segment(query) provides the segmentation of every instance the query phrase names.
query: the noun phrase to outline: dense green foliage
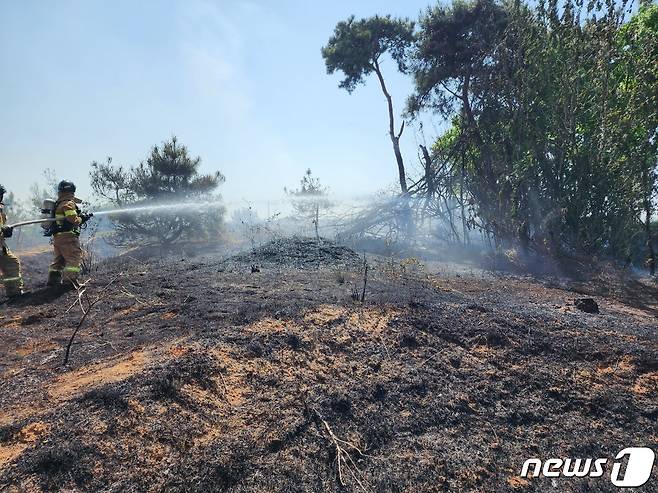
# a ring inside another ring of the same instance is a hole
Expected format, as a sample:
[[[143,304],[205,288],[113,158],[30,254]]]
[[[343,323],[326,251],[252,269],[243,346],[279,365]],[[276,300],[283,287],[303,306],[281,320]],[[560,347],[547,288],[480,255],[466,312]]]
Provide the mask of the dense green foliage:
[[[415,64],[416,91],[408,103],[412,113],[428,107],[453,118],[453,148],[447,158],[455,174],[464,169],[465,192],[476,205],[469,220],[492,233],[498,241],[519,240],[523,246],[544,249],[553,254],[578,253],[627,257],[645,219],[644,235],[652,235],[646,217],[652,215],[656,181],[656,56],[655,6],[644,7],[628,22],[624,23],[625,5],[609,2],[603,6],[580,7],[569,1],[560,6],[554,0],[533,10],[519,3],[501,4],[488,0],[432,9],[422,18]]]
[[[112,165],[111,158],[105,163],[92,162],[91,181],[92,190],[103,200],[120,209],[158,204],[170,204],[165,207],[151,211],[112,214],[111,219],[116,229],[115,244],[146,243],[169,244],[180,239],[206,239],[218,235],[222,225],[224,209],[213,203],[211,207],[204,207],[204,203],[218,200],[212,194],[225,178],[218,172],[206,175],[199,173],[200,157],[190,158],[187,148],[174,138],[160,146],[154,146],[147,160],[129,169]]]
[[[413,24],[407,20],[376,16],[366,19],[357,20],[352,16],[346,20],[338,23],[333,34],[328,43],[322,50],[322,54],[325,60],[328,73],[332,73],[339,70],[343,72],[345,77],[338,86],[352,92],[357,85],[365,83],[365,79],[368,75],[377,70],[377,66],[384,54],[388,53],[396,63],[400,72],[405,73],[407,69],[407,51],[413,41]]]
[[[472,0],[431,7],[420,17],[413,51],[405,64],[415,79],[415,92],[408,98],[407,115],[412,118],[424,111],[435,115],[450,125],[423,159],[424,174],[408,189],[411,195],[422,198],[423,209],[448,218],[455,238],[464,241],[470,228],[483,231],[499,245],[512,242],[553,255],[609,256],[645,264],[655,270],[654,235],[650,218],[655,217],[658,145],[658,6],[647,1],[638,6],[626,1],[605,0],[588,2],[546,0],[531,4],[518,1]]]

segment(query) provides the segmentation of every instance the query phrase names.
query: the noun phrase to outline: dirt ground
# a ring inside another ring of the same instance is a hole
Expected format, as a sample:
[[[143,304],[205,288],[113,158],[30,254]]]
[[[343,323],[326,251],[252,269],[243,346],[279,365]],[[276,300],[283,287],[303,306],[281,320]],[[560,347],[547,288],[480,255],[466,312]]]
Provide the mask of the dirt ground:
[[[55,298],[37,289],[48,262],[38,254],[26,261],[32,294],[20,301],[0,304],[0,491],[249,491],[316,492],[326,491],[615,492],[607,474],[599,478],[520,478],[521,465],[530,457],[612,458],[625,447],[658,447],[658,290],[633,279],[614,285],[554,278],[540,280],[517,275],[488,273],[474,267],[370,257],[365,302],[359,301],[363,286],[362,257],[339,247],[310,248],[305,262],[304,245],[296,243],[293,262],[283,254],[244,255],[227,259],[218,254],[148,259],[126,256],[101,263],[93,274],[86,293],[91,301],[100,296],[73,343],[69,365],[63,366],[64,347],[82,315],[73,292]],[[596,299],[600,314],[576,310],[574,300],[587,295]],[[649,483],[635,492],[658,490],[657,466]]]

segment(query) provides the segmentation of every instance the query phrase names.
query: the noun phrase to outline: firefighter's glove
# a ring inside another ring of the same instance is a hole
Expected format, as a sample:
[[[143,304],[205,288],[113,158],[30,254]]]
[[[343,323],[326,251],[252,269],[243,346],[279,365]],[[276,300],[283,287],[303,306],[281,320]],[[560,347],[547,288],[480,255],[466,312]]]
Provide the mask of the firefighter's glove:
[[[2,235],[4,238],[8,238],[12,237],[13,233],[13,228],[11,227],[2,227],[1,230]]]
[[[80,216],[82,225],[88,221],[93,217],[93,213],[89,213],[87,214],[81,214]]]

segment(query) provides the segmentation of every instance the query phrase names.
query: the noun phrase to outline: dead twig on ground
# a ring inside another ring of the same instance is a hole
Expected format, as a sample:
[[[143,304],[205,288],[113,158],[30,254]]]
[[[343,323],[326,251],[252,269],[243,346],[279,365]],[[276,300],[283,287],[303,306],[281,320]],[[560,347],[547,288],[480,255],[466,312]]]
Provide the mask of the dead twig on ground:
[[[145,302],[140,300],[138,297],[129,291],[128,291],[125,287],[121,289],[121,292],[127,296],[133,299],[138,303],[142,305],[147,305],[149,304]]]
[[[105,342],[99,345],[98,347],[109,346],[115,352],[113,353],[117,353],[119,352],[113,344],[109,341],[105,341]]]
[[[85,296],[87,283],[89,282],[89,280],[83,283],[74,283],[75,288],[77,293],[77,304],[79,305],[82,312],[84,315],[85,310],[83,304],[83,296],[87,302],[88,300],[89,299]]]
[[[222,374],[220,370],[219,374],[224,390],[224,397],[229,407],[233,407],[229,399],[228,395],[229,393],[227,384],[223,374]]]
[[[95,299],[91,301],[89,299],[85,294],[87,285],[90,280],[87,281],[76,286],[77,294],[77,299],[69,310],[78,303],[82,311],[83,315],[76,326],[67,344],[64,357],[63,364],[65,367],[67,365],[70,357],[70,352],[74,339],[90,313],[92,308],[104,298],[104,294],[117,279],[122,276],[122,272],[116,276],[107,284],[103,287]],[[87,304],[86,310],[82,301],[83,297],[85,297]]]
[[[386,343],[382,335],[380,335],[378,336],[383,348],[384,348],[387,357],[390,361],[391,357],[391,356],[386,344]]]
[[[440,350],[436,350],[434,353],[422,361],[419,365],[419,367],[422,367],[429,362],[437,357],[441,352]]]
[[[367,284],[367,279],[369,266],[368,265],[365,252],[364,253],[364,258],[363,262],[364,268],[363,287],[361,297],[361,303],[364,303]]]
[[[86,290],[86,286],[88,282],[92,279],[88,279],[88,280],[82,283],[79,283],[76,288],[77,294],[77,296],[74,302],[69,306],[65,312],[65,314],[68,314],[75,306],[79,304],[82,296]]]
[[[328,423],[316,408],[309,407],[321,424],[335,450],[336,459],[339,481],[341,486],[345,486],[344,475],[344,471],[348,472],[356,483],[363,491],[367,492],[364,482],[363,474],[360,469],[356,464],[349,451],[354,451],[364,458],[366,455],[359,447],[352,443],[336,436]]]

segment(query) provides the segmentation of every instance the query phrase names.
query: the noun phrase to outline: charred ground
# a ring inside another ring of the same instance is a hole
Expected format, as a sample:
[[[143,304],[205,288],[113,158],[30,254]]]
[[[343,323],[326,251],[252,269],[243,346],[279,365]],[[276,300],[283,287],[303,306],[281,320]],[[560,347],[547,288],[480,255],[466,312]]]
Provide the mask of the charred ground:
[[[641,298],[590,283],[535,279],[434,265],[424,269],[414,262],[371,258],[365,303],[355,302],[353,294],[362,287],[362,257],[330,242],[287,240],[231,258],[210,254],[186,258],[171,256],[148,260],[125,257],[103,262],[92,276],[89,292],[92,297],[122,272],[95,307],[74,343],[69,367],[61,367],[63,349],[81,314],[75,310],[64,313],[76,298],[73,293],[46,302],[39,292],[15,304],[3,304],[0,316],[0,490],[15,491],[224,491],[518,491],[612,491],[608,479],[521,479],[518,471],[528,457],[612,457],[625,446],[658,446],[658,355],[655,288],[633,282]],[[595,295],[601,314],[578,312],[573,303],[583,291]],[[341,457],[342,487],[339,476],[337,454]]]

